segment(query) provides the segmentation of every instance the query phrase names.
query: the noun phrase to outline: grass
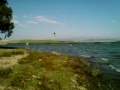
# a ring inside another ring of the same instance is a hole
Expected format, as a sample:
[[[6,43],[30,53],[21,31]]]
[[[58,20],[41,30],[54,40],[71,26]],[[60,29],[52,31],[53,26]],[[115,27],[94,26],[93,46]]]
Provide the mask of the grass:
[[[73,57],[65,55],[58,55],[49,53],[30,51],[28,51],[28,56],[19,60],[18,63],[18,64],[8,68],[1,68],[0,71],[0,84],[4,86],[5,86],[6,89],[13,88],[10,90],[19,90],[17,89],[26,90],[112,90],[110,86],[110,88],[106,86],[108,84],[104,82],[103,82],[101,78],[101,73],[99,73],[97,69],[92,70],[89,63],[76,57]],[[5,53],[10,53],[10,55],[24,54],[23,53],[24,51],[18,50],[17,52],[15,51],[9,52],[11,51]]]
[[[17,50],[11,49],[13,50],[9,49],[5,50],[6,49],[0,49],[0,57],[9,57],[15,55],[23,55],[25,52],[25,50],[21,49],[15,49]]]
[[[8,78],[10,74],[12,71],[12,69],[10,68],[0,68],[0,78]]]

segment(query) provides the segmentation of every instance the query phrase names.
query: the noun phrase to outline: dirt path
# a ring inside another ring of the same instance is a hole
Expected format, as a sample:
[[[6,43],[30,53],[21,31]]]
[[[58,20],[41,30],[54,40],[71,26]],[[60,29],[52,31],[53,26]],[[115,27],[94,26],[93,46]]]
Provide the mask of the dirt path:
[[[25,55],[16,55],[9,57],[1,57],[0,60],[0,68],[5,68],[10,67],[16,64],[17,64],[18,60],[23,58],[27,56],[27,54],[23,54]]]
[[[27,54],[19,55],[15,55],[8,57],[0,57],[0,68],[7,68],[12,66],[16,64],[18,64],[18,60],[19,60],[27,56],[29,54],[25,53]],[[0,85],[0,90],[5,90],[5,87],[7,86],[4,86]],[[13,89],[8,89],[11,90]]]

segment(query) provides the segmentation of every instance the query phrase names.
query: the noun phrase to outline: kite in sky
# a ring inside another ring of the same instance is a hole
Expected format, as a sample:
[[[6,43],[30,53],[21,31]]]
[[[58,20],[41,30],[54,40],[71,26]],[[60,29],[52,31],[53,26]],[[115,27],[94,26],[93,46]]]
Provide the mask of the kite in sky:
[[[55,37],[56,35],[55,31],[54,33],[53,33]]]

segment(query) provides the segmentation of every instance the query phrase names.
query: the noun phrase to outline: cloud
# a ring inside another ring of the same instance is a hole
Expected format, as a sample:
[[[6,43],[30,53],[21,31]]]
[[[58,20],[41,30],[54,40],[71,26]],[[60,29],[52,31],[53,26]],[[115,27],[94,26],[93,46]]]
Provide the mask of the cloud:
[[[13,20],[11,21],[15,23],[14,24],[19,26],[22,27],[26,27],[26,26],[22,24],[17,20]]]
[[[38,24],[39,22],[31,20],[30,19],[27,23],[34,25]]]
[[[44,16],[36,16],[34,18],[33,16],[30,20],[29,19],[26,23],[33,25],[35,25],[41,23],[53,24],[66,25],[64,24],[59,22],[59,21],[48,18]]]
[[[59,22],[55,20],[47,18],[43,16],[38,16],[36,17],[37,21],[46,23],[51,24],[59,24]]]
[[[27,27],[25,25],[21,24],[18,25],[21,27]]]
[[[17,18],[17,16],[15,15],[13,15],[13,18]]]
[[[11,21],[15,23],[13,24],[19,24],[19,21],[17,20],[13,20]]]

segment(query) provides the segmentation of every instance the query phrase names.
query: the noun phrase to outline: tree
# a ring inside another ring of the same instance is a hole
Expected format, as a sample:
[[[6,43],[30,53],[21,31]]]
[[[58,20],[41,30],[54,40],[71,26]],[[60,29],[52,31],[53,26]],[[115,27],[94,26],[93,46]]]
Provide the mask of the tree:
[[[8,6],[8,4],[7,0],[0,0],[0,33],[5,35],[4,36],[6,39],[6,37],[10,37],[12,35],[14,27],[14,23],[12,21],[12,8]],[[0,38],[1,40],[1,36]]]

